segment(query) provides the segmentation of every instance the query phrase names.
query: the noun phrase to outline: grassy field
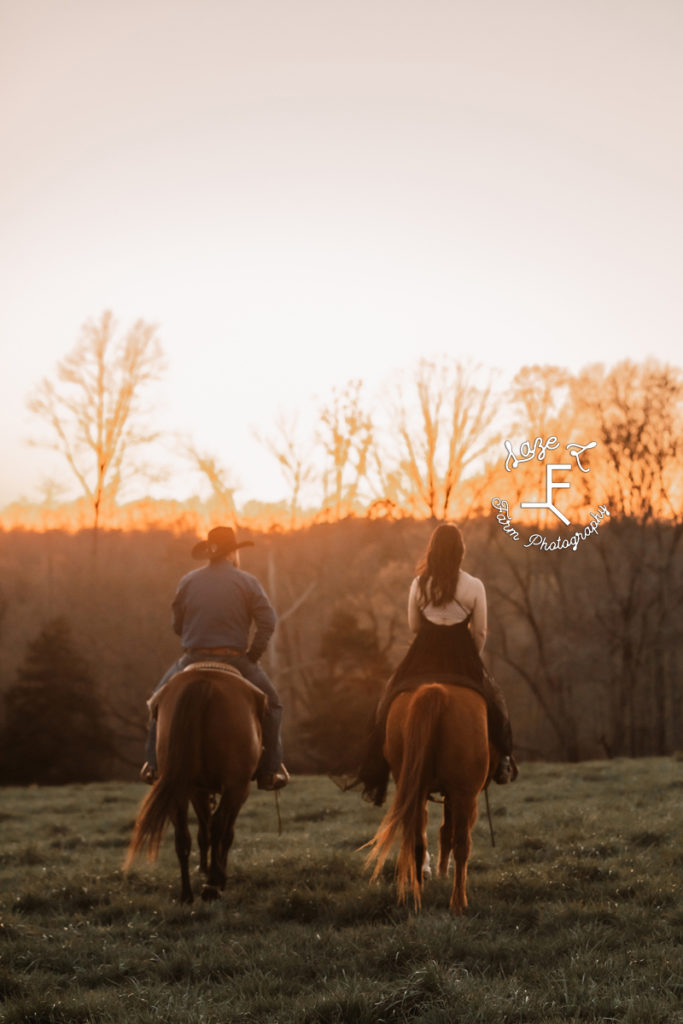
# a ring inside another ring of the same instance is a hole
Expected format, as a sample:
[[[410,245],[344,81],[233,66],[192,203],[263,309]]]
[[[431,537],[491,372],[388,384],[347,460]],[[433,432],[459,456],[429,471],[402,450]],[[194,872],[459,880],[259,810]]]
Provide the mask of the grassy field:
[[[178,868],[169,834],[156,867],[140,860],[126,877],[120,869],[144,786],[118,783],[0,791],[0,1021],[7,1024],[110,1022],[353,1024],[357,1022],[629,1022],[635,1024],[683,1022],[683,914],[680,901],[683,870],[683,760],[649,759],[571,765],[527,765],[514,786],[491,788],[496,847],[491,846],[483,804],[474,837],[467,916],[454,920],[447,911],[450,881],[427,882],[422,913],[396,906],[390,870],[379,884],[369,887],[358,847],[372,835],[382,814],[354,793],[340,793],[328,778],[296,777],[280,798],[284,833],[279,836],[273,795],[253,792],[239,819],[226,892],[218,904],[178,905]],[[430,825],[432,855],[440,807],[433,806]]]

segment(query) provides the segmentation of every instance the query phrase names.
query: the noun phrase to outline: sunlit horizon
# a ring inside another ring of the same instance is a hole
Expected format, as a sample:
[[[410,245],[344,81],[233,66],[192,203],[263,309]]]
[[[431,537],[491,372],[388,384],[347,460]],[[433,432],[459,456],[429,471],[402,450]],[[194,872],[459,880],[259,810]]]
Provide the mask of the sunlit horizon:
[[[219,2],[160,4],[95,5],[77,0],[65,11],[49,5],[3,5],[1,122],[9,156],[2,169],[0,269],[7,293],[0,312],[4,383],[0,415],[0,509],[22,498],[40,504],[49,480],[64,485],[63,501],[78,494],[58,459],[26,443],[41,432],[25,407],[30,392],[74,346],[83,323],[110,308],[123,329],[139,318],[158,324],[169,370],[154,393],[156,425],[166,438],[153,457],[170,475],[129,495],[184,500],[209,496],[206,483],[177,457],[178,437],[186,437],[225,467],[240,503],[286,501],[286,489],[275,460],[253,434],[269,434],[278,416],[298,413],[305,438],[314,440],[320,406],[351,379],[363,379],[369,407],[380,412],[389,377],[439,354],[496,368],[505,381],[524,365],[555,364],[575,372],[594,361],[612,366],[624,358],[680,362],[683,146],[675,125],[683,82],[678,50],[683,13],[676,5],[561,4],[423,5],[414,2],[334,5]]]

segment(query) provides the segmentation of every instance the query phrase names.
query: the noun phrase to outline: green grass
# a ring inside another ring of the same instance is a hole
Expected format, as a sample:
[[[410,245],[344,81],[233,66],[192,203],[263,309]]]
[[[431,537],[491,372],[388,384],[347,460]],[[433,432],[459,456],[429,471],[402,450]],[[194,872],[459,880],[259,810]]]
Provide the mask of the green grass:
[[[166,836],[157,866],[140,860],[126,877],[120,869],[144,786],[118,783],[0,790],[0,1020],[5,1024],[73,1024],[122,1022],[330,1024],[496,1022],[624,1022],[628,1024],[683,1023],[681,878],[683,874],[683,761],[662,759],[525,766],[519,782],[490,792],[497,846],[492,849],[483,804],[470,865],[468,914],[456,920],[447,911],[451,880],[427,882],[422,913],[396,905],[390,869],[377,885],[369,886],[358,847],[372,835],[383,813],[351,793],[340,793],[327,778],[296,777],[280,799],[284,833],[279,837],[273,796],[254,791],[239,818],[226,891],[218,904],[177,904],[179,876],[171,835]],[[440,808],[433,805],[430,826],[432,856]]]

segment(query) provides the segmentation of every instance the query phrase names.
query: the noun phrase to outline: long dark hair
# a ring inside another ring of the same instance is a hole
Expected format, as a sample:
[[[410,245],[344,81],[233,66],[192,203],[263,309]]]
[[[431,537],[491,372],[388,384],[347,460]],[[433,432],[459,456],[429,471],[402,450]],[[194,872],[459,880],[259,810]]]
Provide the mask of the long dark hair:
[[[420,594],[424,605],[430,603],[437,607],[445,605],[454,599],[460,570],[465,548],[461,532],[455,524],[448,523],[437,526],[431,536],[426,553],[417,567]]]

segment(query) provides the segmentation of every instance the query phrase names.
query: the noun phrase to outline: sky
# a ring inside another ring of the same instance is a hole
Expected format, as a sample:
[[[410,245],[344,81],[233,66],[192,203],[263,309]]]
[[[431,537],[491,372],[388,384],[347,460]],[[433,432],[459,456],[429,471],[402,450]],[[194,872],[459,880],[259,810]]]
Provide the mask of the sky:
[[[240,501],[284,498],[286,488],[273,458],[253,435],[270,433],[277,416],[299,414],[303,431],[313,431],[319,405],[350,379],[361,378],[372,403],[381,404],[389,374],[441,353],[499,368],[508,377],[526,363],[552,363],[577,369],[589,363],[654,357],[680,364],[683,299],[683,135],[681,127],[683,4],[673,0],[481,0],[59,0],[0,0],[0,274],[3,296],[0,306],[0,507],[17,499],[39,500],[45,479],[62,480],[70,496],[79,492],[61,459],[26,443],[45,434],[25,408],[28,394],[75,345],[83,323],[110,308],[124,330],[139,318],[157,324],[169,367],[152,400],[165,443],[156,456],[172,470],[150,493],[181,499],[203,491],[201,478],[176,456],[180,434],[228,467]]]

